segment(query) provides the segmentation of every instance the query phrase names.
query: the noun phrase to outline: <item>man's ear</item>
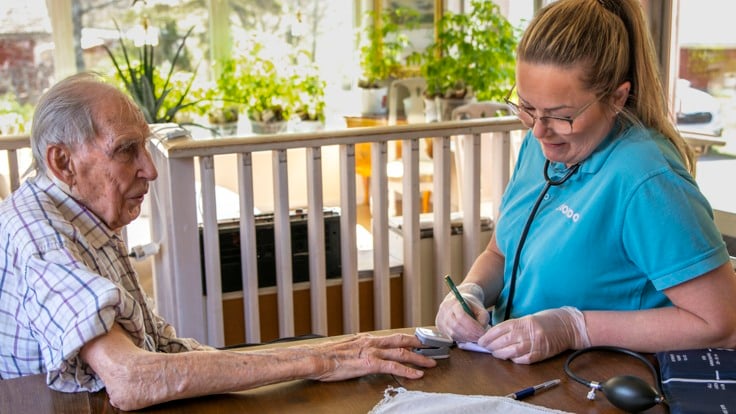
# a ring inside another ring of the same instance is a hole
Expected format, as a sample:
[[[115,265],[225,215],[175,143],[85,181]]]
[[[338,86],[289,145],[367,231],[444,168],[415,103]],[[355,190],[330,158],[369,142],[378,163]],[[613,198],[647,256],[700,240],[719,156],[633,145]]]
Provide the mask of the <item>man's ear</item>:
[[[75,172],[70,150],[67,146],[58,144],[52,144],[47,147],[46,156],[46,162],[49,173],[61,181],[69,186],[73,184]]]

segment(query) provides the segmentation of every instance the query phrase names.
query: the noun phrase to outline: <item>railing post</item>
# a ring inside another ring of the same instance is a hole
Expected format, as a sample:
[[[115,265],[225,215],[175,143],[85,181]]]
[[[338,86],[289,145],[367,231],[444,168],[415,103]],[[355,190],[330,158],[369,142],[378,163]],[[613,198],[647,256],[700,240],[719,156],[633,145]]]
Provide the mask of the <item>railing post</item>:
[[[357,257],[356,222],[355,165],[355,144],[341,144],[340,149],[340,198],[341,212],[340,221],[341,243],[342,287],[343,333],[356,333],[360,331],[359,307],[359,287]]]
[[[371,209],[373,244],[373,292],[374,314],[374,329],[391,329],[390,273],[389,254],[388,219],[388,210],[387,193],[388,189],[386,168],[387,160],[387,142],[373,142],[371,146]]]
[[[220,347],[225,346],[224,339],[222,292],[220,259],[219,236],[219,229],[217,217],[215,176],[214,169],[214,161],[212,156],[200,156],[199,160],[200,184],[200,196],[202,204],[202,226],[205,274],[206,298],[205,297],[208,345]]]
[[[402,147],[403,175],[402,206],[403,246],[404,270],[403,275],[404,297],[404,318],[406,326],[418,326],[421,322],[421,311],[420,236],[419,218],[420,208],[419,200],[420,196],[419,189],[419,142],[417,138],[403,140]]]
[[[279,326],[279,337],[289,337],[294,336],[293,276],[292,259],[290,212],[289,208],[287,153],[285,149],[273,150],[272,157],[274,196],[274,243],[275,251],[277,295]]]
[[[511,159],[511,133],[507,131],[505,132],[490,133],[493,158],[491,162],[492,166],[490,179],[492,180],[491,194],[491,200],[493,208],[493,218],[494,222],[498,219],[500,208],[501,200],[506,187],[510,179]]]
[[[192,158],[169,158],[156,148],[152,148],[151,153],[159,174],[158,179],[152,182],[152,217],[151,224],[152,240],[161,243],[160,259],[154,261],[153,275],[156,306],[160,314],[177,329],[177,335],[184,337],[192,337],[204,343],[208,340],[206,329],[204,299],[202,289],[202,277],[200,255],[199,228],[197,224],[194,163]]]
[[[239,153],[237,159],[239,183],[240,221],[240,244],[243,296],[243,306],[245,329],[245,340],[249,343],[257,343],[261,342],[260,325],[258,279],[256,232],[255,225],[253,179],[252,152]]]
[[[480,227],[480,133],[475,133],[471,135],[466,135],[462,137],[463,152],[463,186],[462,195],[463,217],[463,268],[464,276],[469,270],[480,251],[480,243],[479,239]]]
[[[434,170],[433,177],[433,232],[435,271],[432,278],[434,282],[434,295],[432,307],[435,313],[447,291],[443,276],[450,274],[452,259],[452,249],[448,248],[451,244],[451,198],[449,192],[451,186],[450,161],[451,157],[450,148],[451,137],[433,137],[433,166]]]
[[[321,153],[321,147],[308,147],[306,152],[308,198],[308,209],[307,213],[308,227],[308,239],[310,286],[311,327],[313,333],[321,335],[328,335],[327,312],[326,277],[325,234]]]

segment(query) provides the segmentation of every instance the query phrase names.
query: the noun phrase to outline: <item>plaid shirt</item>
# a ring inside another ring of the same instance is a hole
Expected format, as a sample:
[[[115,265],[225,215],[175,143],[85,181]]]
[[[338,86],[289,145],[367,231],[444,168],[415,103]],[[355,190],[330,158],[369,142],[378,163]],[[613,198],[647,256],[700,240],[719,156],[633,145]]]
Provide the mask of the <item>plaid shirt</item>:
[[[39,176],[25,181],[20,188],[0,204],[0,352],[0,379],[43,373],[47,373],[47,383],[52,388],[63,392],[95,391],[104,387],[102,381],[79,357],[79,348],[94,338],[109,331],[114,323],[120,324],[138,346],[149,351],[176,352],[207,348],[192,339],[177,338],[174,328],[153,311],[152,301],[143,291],[129,260],[123,240],[89,210],[62,191],[45,176]]]

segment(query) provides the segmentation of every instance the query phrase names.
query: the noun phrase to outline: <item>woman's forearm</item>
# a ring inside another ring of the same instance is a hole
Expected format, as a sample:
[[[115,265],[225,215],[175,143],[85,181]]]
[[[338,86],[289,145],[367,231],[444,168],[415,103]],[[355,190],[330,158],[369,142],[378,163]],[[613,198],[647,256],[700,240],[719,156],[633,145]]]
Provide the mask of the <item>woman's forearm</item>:
[[[736,278],[729,263],[702,276],[669,289],[665,292],[675,306],[637,311],[584,311],[588,335],[593,345],[617,345],[643,352],[653,352],[668,349],[678,349],[712,347],[736,347],[736,303],[733,299],[736,294]]]

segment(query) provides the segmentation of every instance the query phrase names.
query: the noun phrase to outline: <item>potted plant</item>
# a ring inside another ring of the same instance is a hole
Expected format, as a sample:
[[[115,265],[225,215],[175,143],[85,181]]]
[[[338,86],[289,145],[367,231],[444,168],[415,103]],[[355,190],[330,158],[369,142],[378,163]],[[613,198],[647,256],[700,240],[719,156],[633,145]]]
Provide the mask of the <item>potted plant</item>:
[[[360,64],[363,74],[357,83],[362,90],[363,115],[386,114],[386,97],[390,80],[399,76],[406,63],[406,59],[403,55],[412,44],[404,31],[413,29],[418,23],[419,15],[417,11],[412,9],[400,7],[398,8],[388,8],[381,11],[372,10],[367,12],[368,20],[364,30],[364,35],[360,49]]]
[[[285,131],[292,107],[288,104],[294,100],[292,96],[294,92],[290,78],[280,72],[278,68],[272,61],[258,56],[263,45],[256,45],[252,55],[224,61],[220,76],[217,80],[217,89],[224,103],[242,105],[247,112],[253,133],[276,133]]]
[[[103,45],[114,66],[115,74],[126,90],[142,111],[148,124],[175,122],[177,113],[183,109],[196,105],[197,101],[189,101],[187,96],[195,79],[195,74],[191,74],[186,80],[177,80],[175,73],[177,65],[182,58],[186,41],[195,27],[190,28],[182,38],[169,64],[166,76],[162,76],[158,65],[155,61],[155,45],[145,44],[137,48],[137,61],[123,39],[122,32],[115,22],[117,30],[120,34],[120,44],[122,56],[117,57],[107,45]],[[144,20],[144,26],[148,26],[147,20]]]
[[[514,81],[515,71],[515,51],[518,40],[518,32],[500,12],[499,8],[493,1],[471,0],[471,11],[465,14],[453,13],[444,13],[437,23],[437,39],[422,54],[420,70],[427,83],[426,98],[436,101],[439,120],[448,119],[453,108],[474,99],[502,101]]]
[[[239,107],[236,105],[220,105],[212,107],[207,113],[208,123],[217,130],[216,131],[219,135],[224,136],[234,135],[237,133],[237,129],[239,118]]]
[[[293,85],[293,95],[294,100],[292,104],[295,121],[293,129],[297,131],[310,131],[322,129],[325,119],[325,92],[326,82],[318,76],[317,72],[313,72],[302,75],[297,74],[292,77]]]

